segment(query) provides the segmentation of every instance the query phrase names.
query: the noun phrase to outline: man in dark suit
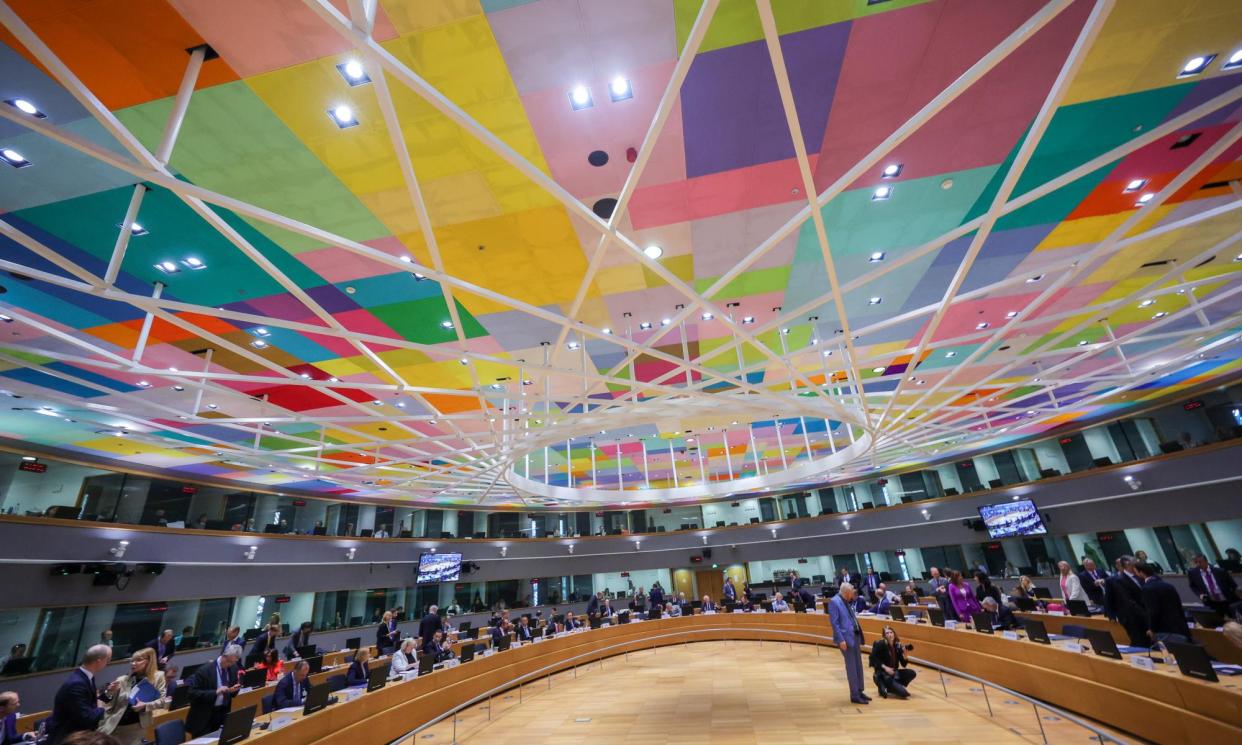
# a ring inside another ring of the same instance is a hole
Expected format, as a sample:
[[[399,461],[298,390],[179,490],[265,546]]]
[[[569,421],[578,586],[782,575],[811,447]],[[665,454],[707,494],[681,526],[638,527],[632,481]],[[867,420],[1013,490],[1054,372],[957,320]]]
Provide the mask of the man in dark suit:
[[[200,665],[188,682],[190,689],[190,705],[185,721],[187,731],[193,739],[221,728],[231,706],[231,701],[240,689],[240,685],[237,664],[243,653],[241,646],[230,646],[214,661]]]
[[[148,642],[145,646],[154,650],[156,654],[157,665],[160,670],[164,670],[168,661],[174,656],[176,647],[174,639],[174,633],[172,629],[165,629],[159,637]]]
[[[1173,641],[1186,643],[1191,641],[1191,634],[1186,622],[1181,600],[1177,590],[1170,584],[1159,577],[1156,566],[1148,562],[1142,562],[1135,565],[1136,572],[1143,581],[1142,593],[1149,627],[1148,634],[1151,641]]]
[[[310,638],[313,626],[311,622],[307,621],[302,623],[297,631],[290,636],[283,651],[287,659],[293,659],[297,654],[297,650],[302,647],[310,645]]]
[[[996,629],[1007,630],[1015,630],[1021,627],[1012,610],[1007,604],[999,603],[993,598],[987,595],[982,601],[981,606],[984,610],[993,614],[993,626]]]
[[[875,573],[874,568],[868,568],[866,575],[863,578],[860,593],[865,597],[870,598],[874,598],[875,592],[879,587],[882,581],[879,575]]]
[[[520,642],[529,642],[533,640],[533,632],[529,624],[528,616],[521,616],[515,629],[516,633],[516,639]]]
[[[290,672],[283,676],[276,686],[274,696],[273,709],[281,709],[303,705],[310,688],[309,675],[309,663],[304,660],[299,660]]]
[[[47,722],[48,745],[56,745],[74,732],[86,730],[95,730],[104,714],[95,683],[96,676],[104,670],[111,660],[112,649],[105,645],[95,645],[88,649],[79,668],[72,671],[55,695],[52,712]],[[115,681],[108,686],[103,698],[106,702],[120,685]]]
[[[250,668],[264,660],[268,649],[277,649],[277,641],[280,631],[280,627],[272,624],[255,638],[249,653],[245,657],[245,667]]]
[[[1116,620],[1127,630],[1130,646],[1146,646],[1149,642],[1147,631],[1147,614],[1143,601],[1141,580],[1135,575],[1133,568],[1134,560],[1132,556],[1125,555],[1118,558],[1115,563],[1119,571],[1107,579],[1105,584],[1106,606]]]
[[[851,583],[842,583],[837,594],[829,602],[830,627],[833,634],[833,643],[839,647],[844,658],[851,703],[866,704],[870,701],[863,688],[863,678],[860,648],[863,642],[863,633],[851,606],[855,598],[855,591]]]
[[[1083,561],[1083,570],[1077,576],[1083,589],[1092,605],[1100,606],[1104,604],[1104,589],[1105,575],[1097,569],[1095,563],[1092,559],[1088,558]]]
[[[418,637],[423,640],[424,645],[433,638],[435,631],[442,630],[443,622],[441,618],[438,614],[438,606],[432,605],[420,621]]]
[[[1220,568],[1211,566],[1205,556],[1197,554],[1194,558],[1194,566],[1188,573],[1188,579],[1191,590],[1208,606],[1227,619],[1232,618],[1233,614],[1231,606],[1238,604],[1239,600],[1237,586],[1230,573]]]
[[[701,609],[702,613],[715,612],[718,608],[709,595],[703,595],[701,602]]]
[[[586,607],[586,612],[589,617],[598,616],[600,607],[602,604],[602,592],[598,592],[590,598]],[[655,590],[653,586],[653,595]]]

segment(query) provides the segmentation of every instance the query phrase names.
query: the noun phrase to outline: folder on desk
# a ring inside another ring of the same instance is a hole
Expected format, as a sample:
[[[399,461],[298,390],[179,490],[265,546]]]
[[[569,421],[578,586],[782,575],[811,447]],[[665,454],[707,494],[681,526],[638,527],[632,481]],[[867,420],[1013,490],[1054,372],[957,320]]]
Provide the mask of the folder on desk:
[[[150,703],[157,700],[161,697],[157,689],[147,679],[141,679],[131,690],[129,698],[131,705],[140,701],[144,703]]]

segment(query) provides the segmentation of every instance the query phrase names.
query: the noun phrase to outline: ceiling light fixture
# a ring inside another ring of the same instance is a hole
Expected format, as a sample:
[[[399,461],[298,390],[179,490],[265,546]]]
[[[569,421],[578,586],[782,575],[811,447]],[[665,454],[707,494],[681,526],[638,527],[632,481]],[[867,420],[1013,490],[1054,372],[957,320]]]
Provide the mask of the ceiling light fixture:
[[[946,358],[951,358],[955,357],[957,353],[954,351],[950,351],[945,354]]]
[[[883,185],[885,186],[880,186],[875,189],[872,196],[872,201],[880,201],[889,199],[891,197],[893,189],[891,186]]]
[[[1044,276],[1043,274],[1039,274],[1028,278],[1025,283],[1034,283],[1038,282],[1042,280]]]
[[[882,303],[882,298],[878,296],[874,296],[869,298],[868,303],[870,305],[877,305]]]
[[[34,104],[27,100],[22,98],[6,99],[5,103],[32,117],[40,119],[46,118],[46,114],[40,111]]]
[[[876,367],[872,369],[872,373],[883,374],[886,368],[882,367]]]
[[[705,312],[701,314],[701,320],[707,321],[713,320],[714,316],[711,312]]]
[[[256,339],[251,342],[251,346],[257,349],[263,349],[269,347],[268,343],[260,339]]]
[[[453,329],[453,324],[451,320],[442,320],[440,326],[444,329]]]
[[[640,322],[639,326],[640,330],[650,330],[652,327],[652,323],[643,321],[645,322]]]
[[[606,335],[612,335],[612,331],[610,327],[605,327],[601,329],[601,332]]]
[[[147,229],[141,224],[135,221],[131,223],[130,227],[131,235],[134,236],[144,236],[149,234],[149,230]],[[124,223],[118,223],[114,226],[119,229],[124,229]]]
[[[207,268],[205,263],[196,257],[190,256],[182,259],[180,262],[186,268],[193,271],[201,270]]]
[[[1149,182],[1145,179],[1135,179],[1128,182],[1124,190],[1125,193],[1134,192],[1144,187]]]
[[[358,125],[359,122],[350,106],[342,104],[336,106],[328,111],[328,115],[339,128],[343,129],[352,127]]]
[[[1154,299],[1145,299],[1139,303],[1139,307],[1142,308],[1150,307],[1152,305],[1156,302]]]
[[[157,270],[164,274],[169,275],[177,273],[179,270],[177,264],[172,261],[165,260],[157,263],[154,266]]]
[[[881,251],[871,252],[869,259],[869,263],[877,263],[883,261],[885,257],[885,252]]]
[[[663,249],[658,245],[653,244],[647,246],[643,249],[643,253],[649,258],[654,260],[660,258],[663,254]]]
[[[1006,313],[1006,317],[1007,319],[1011,319],[1017,316],[1019,312],[1015,311],[1010,311]]]
[[[0,158],[10,165],[15,168],[24,168],[33,164],[18,152],[10,148],[0,148]]]
[[[1228,59],[1223,64],[1221,70],[1231,70],[1242,66],[1242,47],[1232,53]]]
[[[351,59],[336,66],[341,75],[351,87],[370,83],[371,79],[362,64],[357,60]]]
[[[755,318],[752,316],[746,316],[742,318],[742,323],[745,325],[749,325],[755,323]]]
[[[1169,313],[1162,311],[1153,315],[1153,319],[1158,319],[1166,317]]]
[[[1197,56],[1192,58],[1185,63],[1177,76],[1179,78],[1191,77],[1199,74],[1206,70],[1212,61],[1216,58],[1217,53]]]
[[[593,100],[589,90],[586,86],[578,85],[568,92],[572,110],[577,111],[586,109],[593,106]]]
[[[899,163],[892,163],[885,167],[882,172],[882,178],[889,179],[895,178],[899,176],[903,169],[903,164]]]
[[[667,326],[671,324],[671,319],[669,318],[664,318],[660,321],[662,326]]]
[[[1136,203],[1137,206],[1141,206],[1149,202],[1154,198],[1155,194],[1150,192],[1144,194],[1139,197]]]
[[[976,330],[983,330],[989,328],[990,324],[987,322],[981,322],[976,325]]]
[[[633,91],[631,81],[621,76],[616,76],[611,82],[609,86],[609,94],[612,101],[617,102],[633,98]]]

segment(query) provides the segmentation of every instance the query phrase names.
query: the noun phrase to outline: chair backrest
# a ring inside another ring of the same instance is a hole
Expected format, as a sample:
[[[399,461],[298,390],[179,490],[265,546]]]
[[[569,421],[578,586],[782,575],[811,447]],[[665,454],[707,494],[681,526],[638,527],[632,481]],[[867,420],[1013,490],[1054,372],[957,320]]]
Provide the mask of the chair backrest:
[[[347,679],[346,675],[342,674],[329,677],[327,680],[330,692],[335,692],[343,689],[347,687]]]
[[[261,712],[264,714],[270,714],[274,708],[275,693],[263,696],[261,702]]]
[[[1060,633],[1066,636],[1082,639],[1082,638],[1086,638],[1086,631],[1083,626],[1075,624],[1064,624]]]
[[[173,719],[156,727],[154,731],[155,737],[155,745],[181,745],[185,740],[185,728],[184,721],[179,719]]]

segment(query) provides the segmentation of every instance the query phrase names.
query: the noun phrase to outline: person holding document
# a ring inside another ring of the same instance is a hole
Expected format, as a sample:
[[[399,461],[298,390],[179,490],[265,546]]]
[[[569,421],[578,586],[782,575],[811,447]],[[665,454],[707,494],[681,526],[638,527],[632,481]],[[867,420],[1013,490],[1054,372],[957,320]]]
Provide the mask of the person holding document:
[[[145,647],[135,652],[130,660],[131,668],[128,674],[120,676],[116,681],[117,689],[107,707],[98,727],[99,731],[111,735],[123,745],[140,745],[143,741],[143,735],[151,726],[154,711],[166,707],[165,693],[166,689],[165,674],[159,670],[155,649]]]

